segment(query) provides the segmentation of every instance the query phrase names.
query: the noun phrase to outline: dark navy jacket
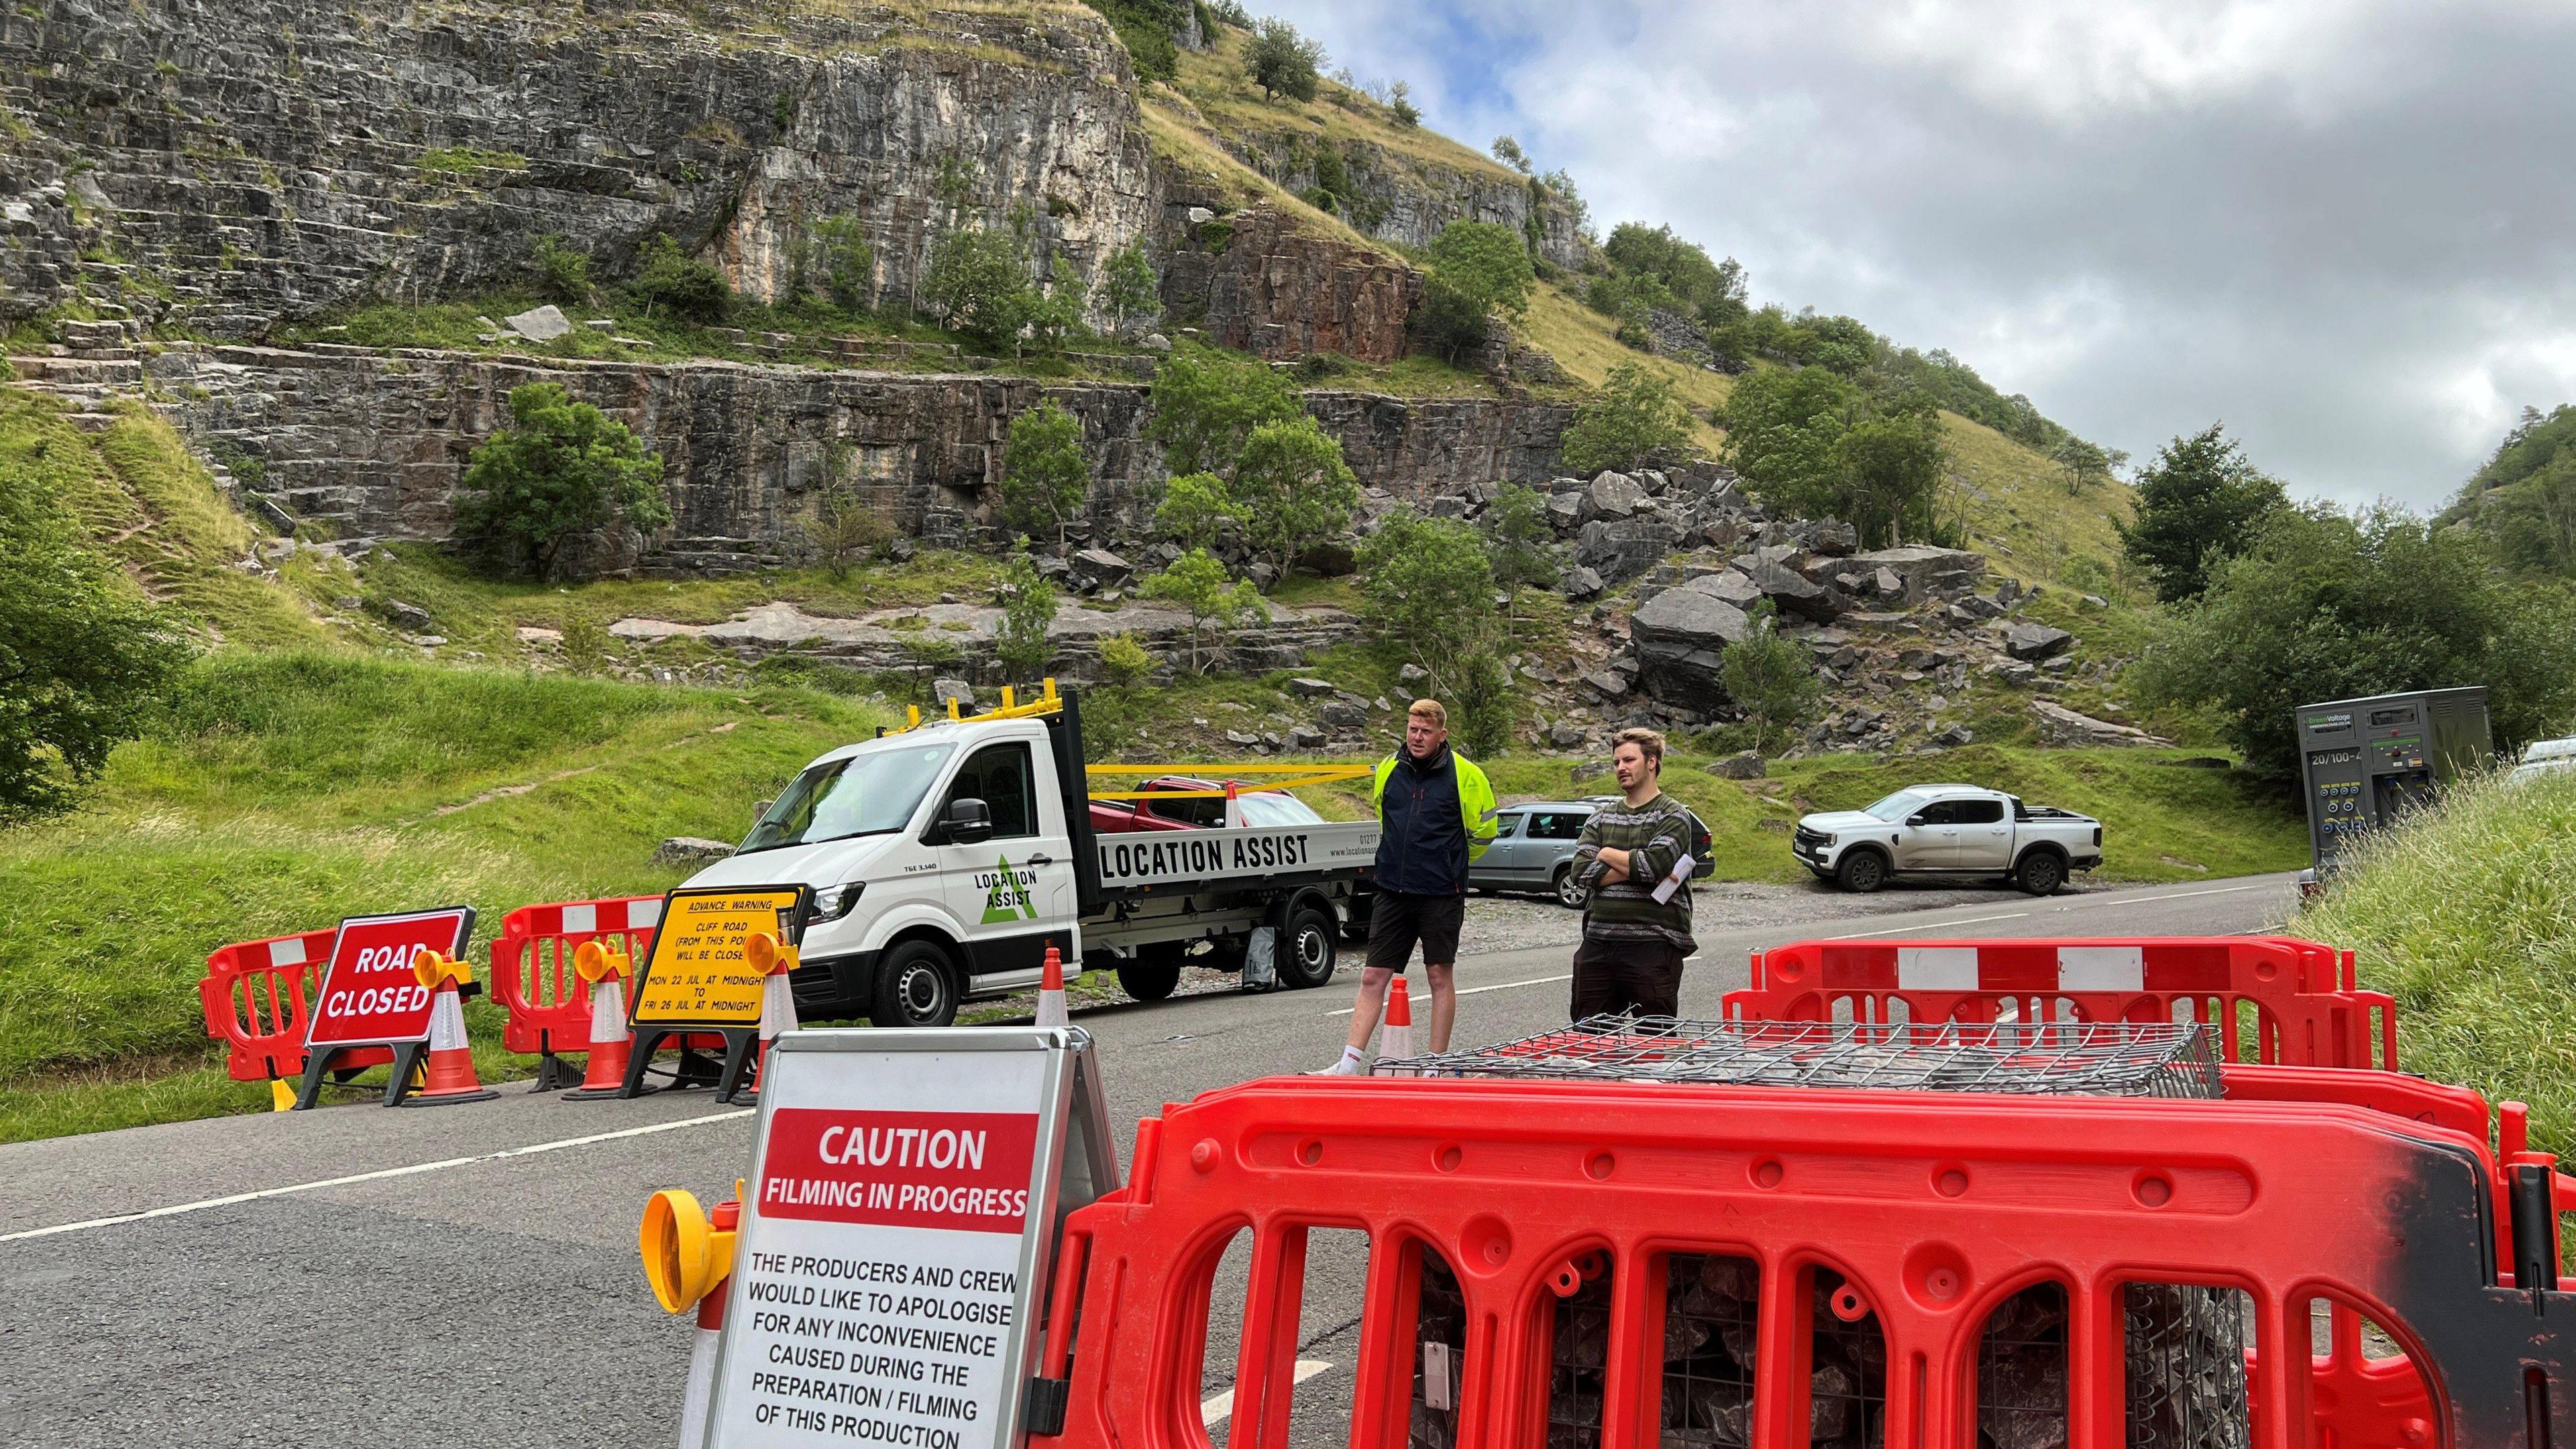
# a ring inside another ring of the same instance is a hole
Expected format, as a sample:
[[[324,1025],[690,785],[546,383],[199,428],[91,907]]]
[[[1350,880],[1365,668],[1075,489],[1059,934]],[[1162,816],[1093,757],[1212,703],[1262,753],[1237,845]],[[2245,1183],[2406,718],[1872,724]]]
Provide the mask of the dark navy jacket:
[[[1445,743],[1428,761],[1418,762],[1400,747],[1379,796],[1382,832],[1375,863],[1375,881],[1380,890],[1423,895],[1462,895],[1466,892],[1470,841],[1461,812],[1456,755]]]

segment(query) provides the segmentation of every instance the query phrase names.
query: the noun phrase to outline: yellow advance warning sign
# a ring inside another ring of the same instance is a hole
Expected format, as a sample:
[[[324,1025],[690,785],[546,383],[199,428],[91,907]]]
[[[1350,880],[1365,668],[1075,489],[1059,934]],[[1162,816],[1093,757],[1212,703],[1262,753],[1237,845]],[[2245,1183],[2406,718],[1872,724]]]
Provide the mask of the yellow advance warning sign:
[[[638,1023],[675,1023],[756,1026],[761,1015],[764,978],[745,963],[745,942],[754,931],[770,933],[783,943],[792,942],[802,892],[796,887],[755,887],[674,892],[669,898],[639,982],[632,1020]]]

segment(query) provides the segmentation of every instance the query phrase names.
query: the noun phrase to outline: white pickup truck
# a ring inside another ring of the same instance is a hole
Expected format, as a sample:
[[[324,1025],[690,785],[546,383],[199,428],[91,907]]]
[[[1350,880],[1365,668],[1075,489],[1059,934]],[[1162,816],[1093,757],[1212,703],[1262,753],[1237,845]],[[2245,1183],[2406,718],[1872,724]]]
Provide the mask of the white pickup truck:
[[[2035,896],[2053,893],[2073,871],[2089,871],[2101,861],[2102,827],[2093,818],[2051,807],[2031,806],[2006,793],[1963,784],[1911,786],[1860,810],[1809,814],[1798,820],[1792,839],[1792,855],[1815,874],[1856,892],[1876,891],[1893,876],[1975,875],[2007,880]]]
[[[792,985],[800,1016],[821,1021],[867,1015],[879,1026],[947,1026],[962,1002],[1025,990],[1039,982],[1045,946],[1059,947],[1069,980],[1086,968],[1114,968],[1129,995],[1150,1002],[1172,992],[1183,963],[1239,969],[1255,929],[1273,927],[1277,981],[1292,988],[1322,986],[1335,972],[1337,935],[1371,876],[1379,832],[1376,821],[1198,828],[1094,834],[1077,701],[1069,692],[1060,703],[919,726],[833,750],[809,764],[763,814],[736,853],[691,877],[688,886],[807,883],[814,896]]]

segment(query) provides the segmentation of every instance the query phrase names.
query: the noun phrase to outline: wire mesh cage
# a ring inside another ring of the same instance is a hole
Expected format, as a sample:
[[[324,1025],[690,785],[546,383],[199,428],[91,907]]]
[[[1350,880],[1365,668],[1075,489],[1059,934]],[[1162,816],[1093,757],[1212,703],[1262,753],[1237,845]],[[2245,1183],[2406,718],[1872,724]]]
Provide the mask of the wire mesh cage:
[[[2251,1438],[2245,1365],[2246,1325],[2251,1303],[2241,1290],[2166,1283],[2129,1283],[2124,1290],[2127,1443],[2130,1449],[2247,1449]]]
[[[2033,1022],[1984,1023],[1714,1022],[1662,1017],[1601,1017],[1490,1047],[1378,1061],[1372,1071],[1377,1075],[1494,1077],[2031,1094],[2215,1098],[2223,1095],[2218,1060],[2208,1032],[2197,1024]]]

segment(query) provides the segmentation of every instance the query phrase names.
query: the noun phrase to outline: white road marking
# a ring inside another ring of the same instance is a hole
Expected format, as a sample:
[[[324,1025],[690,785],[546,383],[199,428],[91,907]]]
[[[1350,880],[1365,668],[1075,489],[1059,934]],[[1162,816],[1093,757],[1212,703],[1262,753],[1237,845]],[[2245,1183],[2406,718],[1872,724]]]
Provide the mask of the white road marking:
[[[1571,973],[1456,990],[1454,994],[1460,997],[1513,988],[1567,981],[1572,979]],[[1327,1013],[1328,1017],[1349,1017],[1355,1012],[1355,1007],[1336,1010]]]
[[[1825,940],[1850,940],[1895,935],[1918,934],[1952,926],[2026,917],[2031,912],[2017,912],[1943,921],[1921,923],[1911,926],[1871,932],[1853,933],[1817,938]]]
[[[1203,1425],[1211,1427],[1230,1418],[1235,1393],[1230,1389],[1206,1399],[1202,1407]],[[1334,1367],[1329,1361],[1309,1360],[1296,1360],[1294,1367],[1292,1387]]]
[[[754,1115],[755,1108],[744,1109],[504,1149],[493,1152],[386,1169],[184,1203],[135,1212],[2,1234],[0,1244],[183,1214],[252,1201],[431,1172],[473,1164],[544,1153],[598,1143],[640,1137],[683,1128],[737,1120]]]

